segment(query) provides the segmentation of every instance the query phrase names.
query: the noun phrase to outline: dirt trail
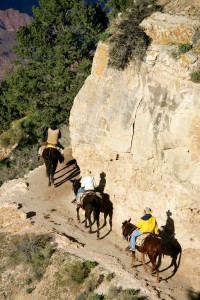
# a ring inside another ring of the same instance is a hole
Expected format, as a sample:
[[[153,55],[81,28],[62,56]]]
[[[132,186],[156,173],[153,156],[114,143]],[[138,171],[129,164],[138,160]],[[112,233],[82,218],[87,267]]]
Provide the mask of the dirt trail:
[[[130,267],[131,259],[130,255],[127,255],[124,250],[128,243],[121,237],[121,228],[115,229],[109,233],[109,224],[100,230],[100,240],[96,240],[96,233],[89,234],[83,224],[79,224],[76,219],[76,206],[70,202],[74,197],[71,184],[68,177],[78,176],[78,170],[75,164],[67,167],[66,163],[72,160],[71,152],[68,148],[65,152],[65,162],[58,166],[55,183],[56,187],[48,187],[48,181],[45,175],[45,170],[44,166],[40,167],[32,172],[27,176],[28,193],[27,193],[14,200],[22,206],[22,210],[27,213],[31,219],[34,229],[40,231],[40,230],[55,231],[59,233],[61,240],[66,239],[74,242],[74,246],[66,249],[69,252],[86,259],[98,261],[104,268],[116,273],[116,284],[126,288],[130,288],[141,289],[143,293],[147,295],[149,299],[155,300],[158,299],[169,299],[184,300],[188,299],[187,292],[193,284],[188,276],[184,275],[185,271],[183,266],[181,265],[177,273],[171,278],[172,268],[160,273],[162,280],[157,285],[155,275],[152,277],[148,274],[144,272],[140,260],[140,253],[135,253],[139,259],[137,266],[134,270]],[[170,264],[170,258],[165,256],[160,269],[161,271]],[[81,219],[84,219],[83,211],[80,211]],[[95,230],[95,224],[93,229]]]

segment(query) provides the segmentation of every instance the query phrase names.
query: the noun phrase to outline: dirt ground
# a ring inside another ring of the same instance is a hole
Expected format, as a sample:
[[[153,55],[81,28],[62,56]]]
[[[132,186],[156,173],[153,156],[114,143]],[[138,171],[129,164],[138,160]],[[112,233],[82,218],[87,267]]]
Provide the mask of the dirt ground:
[[[50,232],[54,231],[60,234],[61,239],[59,244],[63,244],[67,252],[74,254],[85,259],[94,260],[111,272],[115,272],[116,276],[116,284],[125,288],[131,288],[140,289],[144,295],[153,300],[160,299],[166,300],[170,299],[177,300],[182,300],[191,299],[188,295],[188,291],[193,291],[195,296],[200,289],[199,274],[196,266],[192,262],[200,252],[190,249],[183,251],[180,266],[177,272],[173,276],[173,268],[169,268],[164,271],[170,264],[171,260],[170,257],[165,256],[162,261],[160,272],[161,282],[156,284],[156,276],[151,277],[148,273],[144,272],[141,262],[140,254],[135,252],[138,259],[135,270],[130,267],[131,259],[130,254],[126,254],[124,250],[128,244],[122,237],[121,232],[121,228],[114,228],[112,232],[109,232],[109,224],[100,230],[100,240],[96,240],[96,233],[89,234],[83,223],[78,223],[76,217],[76,206],[71,202],[74,196],[69,178],[79,178],[79,171],[71,155],[71,149],[65,151],[65,162],[58,166],[55,178],[55,186],[48,187],[48,181],[45,175],[45,168],[42,166],[28,174],[26,178],[28,192],[15,197],[15,201],[27,215],[30,219],[33,225],[35,231],[46,230]],[[84,212],[80,210],[81,220],[84,220]],[[100,286],[97,292],[102,293],[104,292]],[[71,242],[67,244],[63,242],[63,238]],[[149,262],[147,256],[145,261]],[[94,224],[93,230],[96,229]]]

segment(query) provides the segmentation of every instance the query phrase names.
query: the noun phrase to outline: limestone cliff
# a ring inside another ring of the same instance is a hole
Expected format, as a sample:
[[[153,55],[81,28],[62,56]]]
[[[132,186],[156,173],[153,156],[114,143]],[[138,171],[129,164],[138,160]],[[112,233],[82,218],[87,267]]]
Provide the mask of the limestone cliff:
[[[200,26],[199,16],[200,6],[199,1],[194,1],[193,6],[187,1],[181,0],[179,4],[179,11],[177,11],[178,2],[163,1],[167,4],[162,13],[155,13],[141,23],[141,28],[152,38],[152,42],[148,49],[144,62],[140,66],[132,61],[124,71],[117,71],[108,67],[108,45],[99,43],[94,59],[91,74],[75,99],[70,118],[70,128],[73,154],[82,170],[91,169],[98,184],[100,173],[105,172],[105,192],[109,194],[114,206],[114,229],[120,231],[122,221],[131,216],[134,224],[141,216],[143,208],[148,205],[152,208],[160,226],[170,223],[175,230],[176,237],[183,248],[200,248],[199,234],[196,230],[200,223],[200,209],[199,205],[200,191],[200,84],[194,83],[190,80],[190,73],[200,66],[199,45],[198,41]],[[185,54],[175,56],[178,43],[194,45],[192,49]]]

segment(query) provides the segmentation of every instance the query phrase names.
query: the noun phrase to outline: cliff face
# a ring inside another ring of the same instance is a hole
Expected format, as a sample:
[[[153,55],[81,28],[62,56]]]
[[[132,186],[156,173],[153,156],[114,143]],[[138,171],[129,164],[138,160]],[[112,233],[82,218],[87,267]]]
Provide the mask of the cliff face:
[[[14,58],[14,54],[12,50],[13,45],[16,43],[15,36],[15,34],[19,26],[25,26],[30,23],[32,19],[29,15],[24,13],[20,13],[19,11],[11,9],[6,9],[8,10],[0,10],[0,79],[2,78],[4,71],[5,70],[9,67],[9,63],[10,59]]]
[[[175,231],[176,237],[183,248],[199,248],[200,242],[195,230],[200,224],[200,210],[199,205],[200,191],[200,85],[190,81],[190,73],[197,69],[200,63],[199,45],[198,41],[200,26],[198,11],[200,5],[195,2],[196,7],[185,7],[186,1],[180,1],[182,12],[177,13],[177,6],[165,1],[167,3],[163,13],[156,13],[142,22],[141,27],[153,40],[148,49],[145,60],[140,66],[135,62],[131,62],[124,71],[117,71],[108,67],[108,45],[100,43],[96,51],[91,74],[75,99],[70,118],[70,128],[73,154],[82,170],[91,169],[98,184],[100,179],[98,174],[105,173],[105,192],[109,194],[114,206],[114,228],[119,231],[124,220],[132,217],[133,224],[141,217],[144,207],[149,206],[157,218],[159,226],[171,224],[171,229]],[[177,47],[176,43],[190,43],[194,47],[185,54],[176,55]]]

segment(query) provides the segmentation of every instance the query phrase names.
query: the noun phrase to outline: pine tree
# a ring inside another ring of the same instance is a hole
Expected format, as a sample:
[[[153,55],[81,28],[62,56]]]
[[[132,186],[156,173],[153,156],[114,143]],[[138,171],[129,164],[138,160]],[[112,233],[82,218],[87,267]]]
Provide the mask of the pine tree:
[[[33,8],[34,19],[31,24],[26,27],[21,27],[17,33],[17,46],[15,46],[15,51],[18,57],[17,65],[14,71],[9,73],[5,78],[0,87],[1,105],[3,102],[3,114],[7,111],[8,115],[7,120],[3,119],[5,129],[13,119],[25,117],[23,125],[26,132],[34,138],[40,135],[43,127],[47,126],[51,123],[59,124],[68,120],[69,115],[73,100],[89,73],[94,52],[101,32],[105,30],[107,26],[107,20],[106,15],[99,4],[86,4],[81,0],[40,0],[40,6]]]

